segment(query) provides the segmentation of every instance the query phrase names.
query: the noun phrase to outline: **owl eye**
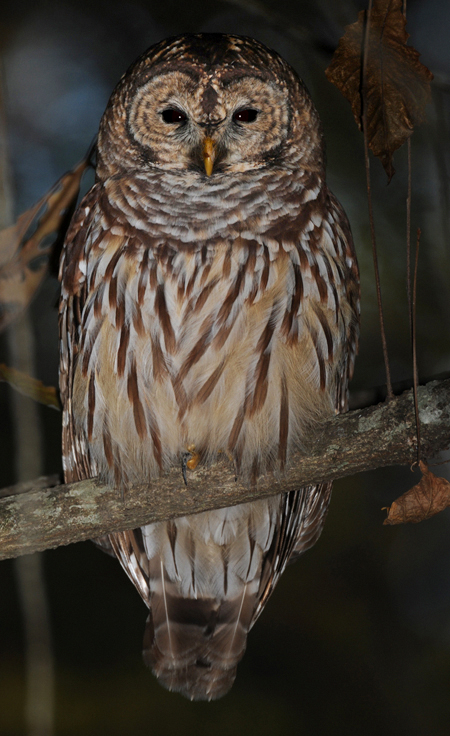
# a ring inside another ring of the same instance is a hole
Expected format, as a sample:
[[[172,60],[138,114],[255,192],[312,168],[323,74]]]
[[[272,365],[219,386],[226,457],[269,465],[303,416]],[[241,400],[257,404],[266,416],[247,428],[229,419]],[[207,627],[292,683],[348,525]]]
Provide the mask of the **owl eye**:
[[[175,108],[168,108],[163,110],[161,114],[164,122],[168,124],[184,123],[187,119],[186,114],[180,110]]]
[[[233,121],[239,123],[249,123],[254,122],[258,114],[258,110],[250,108],[246,109],[242,109],[237,111],[233,114]]]

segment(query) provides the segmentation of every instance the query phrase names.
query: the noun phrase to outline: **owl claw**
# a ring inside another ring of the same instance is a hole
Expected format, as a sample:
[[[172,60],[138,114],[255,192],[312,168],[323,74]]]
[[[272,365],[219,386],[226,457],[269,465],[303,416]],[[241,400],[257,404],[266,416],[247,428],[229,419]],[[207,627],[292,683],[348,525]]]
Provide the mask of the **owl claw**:
[[[192,445],[189,445],[187,449],[189,453],[191,456],[189,460],[187,462],[187,468],[191,470],[195,470],[200,460],[200,453],[196,452],[195,451],[195,445],[191,444]]]
[[[186,486],[188,485],[187,478],[186,470],[188,465],[187,466],[188,460],[186,459],[190,456],[190,452],[184,452],[182,455],[181,463],[181,467],[183,479]]]
[[[187,486],[187,476],[186,469],[195,470],[200,460],[201,454],[195,451],[195,445],[192,444],[187,447],[187,451],[182,454],[182,460],[181,462],[183,479],[186,486]]]

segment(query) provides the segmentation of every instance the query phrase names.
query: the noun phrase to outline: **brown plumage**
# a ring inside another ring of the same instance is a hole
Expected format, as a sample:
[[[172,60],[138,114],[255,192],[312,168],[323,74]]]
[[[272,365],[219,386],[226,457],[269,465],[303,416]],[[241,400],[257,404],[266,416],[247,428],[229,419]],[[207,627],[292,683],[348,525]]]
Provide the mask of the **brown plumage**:
[[[133,482],[155,483],[160,474],[191,452],[205,464],[225,452],[243,480],[255,484],[259,475],[271,471],[282,472],[294,450],[309,445],[322,418],[346,409],[347,389],[357,345],[359,288],[356,259],[346,215],[326,185],[320,120],[306,90],[286,61],[254,40],[224,35],[185,35],[153,46],[129,69],[113,93],[100,126],[96,183],[76,211],[65,244],[61,265],[61,392],[64,403],[63,451],[66,481],[98,475],[123,490]],[[195,699],[216,699],[229,690],[249,632],[287,563],[313,544],[321,533],[332,485],[321,484],[269,499],[110,535],[109,544],[150,609],[144,643],[144,658],[164,685]]]

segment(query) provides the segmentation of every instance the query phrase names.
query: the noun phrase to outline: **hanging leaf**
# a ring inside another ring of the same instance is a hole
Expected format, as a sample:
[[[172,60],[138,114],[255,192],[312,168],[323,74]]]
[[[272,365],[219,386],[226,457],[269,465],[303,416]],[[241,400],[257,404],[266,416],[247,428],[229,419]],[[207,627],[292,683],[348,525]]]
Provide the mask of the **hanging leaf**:
[[[25,373],[14,368],[9,368],[4,364],[0,364],[0,381],[6,382],[22,394],[38,402],[57,409],[61,409],[56,388],[51,386],[47,387],[41,381],[30,376]]]
[[[413,132],[414,127],[425,119],[425,106],[431,99],[430,83],[434,76],[419,60],[420,54],[411,46],[406,45],[409,35],[405,30],[406,20],[402,12],[402,0],[374,0],[370,17],[364,97],[365,101],[368,144],[375,155],[380,158],[390,181],[395,171],[392,164],[393,154]],[[357,22],[348,26],[326,71],[327,78],[337,87],[350,103],[357,125],[362,129],[361,114],[362,65],[366,11],[360,11]]]
[[[20,216],[15,224],[0,232],[0,332],[26,308],[46,274],[52,250],[59,236],[63,236],[70,216],[78,196],[82,175],[90,165],[91,148],[86,157],[72,170],[64,175],[39,202]]]
[[[445,509],[450,505],[450,484],[447,480],[432,473],[425,462],[420,461],[419,466],[423,475],[420,482],[396,500],[389,509],[387,518],[383,521],[384,525],[392,525],[404,523],[417,523],[427,519]]]

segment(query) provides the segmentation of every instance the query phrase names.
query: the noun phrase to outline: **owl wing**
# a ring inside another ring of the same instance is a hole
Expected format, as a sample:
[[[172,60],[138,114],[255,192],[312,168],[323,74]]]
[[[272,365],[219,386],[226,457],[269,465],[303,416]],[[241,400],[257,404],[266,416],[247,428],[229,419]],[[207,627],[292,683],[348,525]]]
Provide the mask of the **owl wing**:
[[[358,264],[349,222],[344,210],[334,195],[328,189],[327,194],[328,203],[327,212],[329,213],[328,220],[331,226],[331,235],[337,251],[341,253],[341,260],[346,263],[348,270],[342,284],[343,290],[339,298],[335,299],[337,320],[342,326],[341,342],[342,346],[341,358],[335,369],[335,414],[346,412],[348,408],[348,384],[352,377],[358,348],[360,309],[360,285]],[[319,537],[326,519],[332,487],[332,483],[324,483],[302,489],[306,495],[304,512],[296,534],[289,562],[293,562],[305,551],[315,544]],[[343,304],[345,304],[347,315],[342,314]]]
[[[60,266],[61,296],[59,310],[60,358],[59,375],[59,382],[63,413],[62,443],[64,476],[67,483],[78,481],[95,476],[96,472],[84,434],[76,431],[74,424],[73,401],[74,372],[78,361],[81,335],[81,316],[87,293],[84,247],[86,240],[86,234],[93,216],[96,199],[95,187],[84,199],[73,218],[65,240]]]
[[[254,624],[261,613],[275,587],[287,564],[294,562],[300,555],[314,545],[320,536],[324,525],[328,509],[332,487],[332,482],[304,487],[299,490],[284,494],[280,498],[280,521],[272,548],[268,552],[264,560],[259,597],[252,619],[250,627]]]
[[[60,395],[63,408],[62,439],[62,454],[65,483],[70,483],[97,476],[97,469],[90,452],[89,445],[83,432],[75,428],[73,405],[74,374],[79,356],[81,333],[81,317],[87,294],[85,259],[85,246],[88,231],[95,217],[98,188],[94,187],[86,196],[75,213],[66,237],[60,265],[60,278],[62,285],[59,312],[60,355],[59,378]],[[114,554],[107,536],[92,540],[109,554]]]

